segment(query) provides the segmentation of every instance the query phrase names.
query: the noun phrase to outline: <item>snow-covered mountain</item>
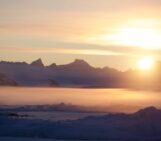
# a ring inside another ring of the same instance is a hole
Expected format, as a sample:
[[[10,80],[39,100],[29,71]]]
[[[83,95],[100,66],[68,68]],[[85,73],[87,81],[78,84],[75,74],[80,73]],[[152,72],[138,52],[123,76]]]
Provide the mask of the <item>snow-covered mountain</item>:
[[[54,80],[54,76],[52,75],[55,73],[41,66],[39,66],[39,63],[34,62],[30,64],[32,65],[22,62],[17,63],[11,62],[0,62],[0,72],[4,74],[11,79],[17,82],[18,85],[27,86],[56,86],[59,84]],[[38,62],[40,61],[36,61]]]
[[[0,85],[4,85],[17,86],[18,85],[17,82],[7,77],[5,74],[1,73],[0,74]]]
[[[153,69],[152,73],[149,75],[145,75],[139,71],[137,70],[130,70],[123,72],[117,70],[112,68],[107,67],[101,68],[96,68],[92,66],[85,61],[80,59],[77,59],[72,62],[68,64],[62,65],[58,65],[54,63],[48,66],[44,65],[41,59],[37,59],[39,60],[34,61],[30,64],[29,64],[25,62],[6,62],[4,61],[0,62],[0,73],[4,75],[10,80],[14,81],[17,85],[24,86],[51,86],[58,87],[56,86],[75,87],[96,87],[125,88],[146,89],[161,90],[160,88],[161,82],[161,74],[160,76],[161,68],[161,63],[157,62]],[[11,85],[11,83],[2,83],[6,85]]]
[[[0,62],[0,72],[5,74],[5,75],[13,80],[18,84],[24,86],[60,86],[58,85],[65,86],[75,86],[79,87],[102,86],[110,85],[112,84],[107,81],[110,81],[118,78],[120,72],[116,70],[108,68],[102,68],[104,69],[99,68],[95,68],[91,66],[86,62],[83,60],[76,59],[75,61],[69,64],[63,65],[57,65],[54,63],[48,66],[44,66],[41,59],[37,59],[39,60],[34,61],[30,64],[28,64],[24,62],[6,62],[4,61]]]
[[[71,104],[61,103],[58,104],[48,105],[22,105],[20,106],[16,105],[18,106],[8,105],[0,105],[0,112],[8,112],[6,111],[11,112],[57,112],[55,111],[64,112],[80,112],[78,113],[85,112],[83,113],[87,112],[89,113],[90,112],[105,112],[105,111],[98,108],[97,110],[95,107],[79,106]]]
[[[39,59],[32,62],[31,65],[33,66],[40,67],[44,67],[44,65],[40,57]]]
[[[132,114],[125,114],[121,113],[115,114],[110,114],[103,116],[90,116],[82,119],[58,122],[54,122],[39,120],[29,120],[25,119],[8,117],[5,115],[1,114],[0,119],[0,136],[4,136],[27,137],[35,137],[50,138],[65,139],[69,139],[100,140],[104,140],[109,141],[113,140],[120,141],[133,141],[131,140],[140,141],[150,141],[161,140],[161,110],[157,109],[154,107],[149,107]]]

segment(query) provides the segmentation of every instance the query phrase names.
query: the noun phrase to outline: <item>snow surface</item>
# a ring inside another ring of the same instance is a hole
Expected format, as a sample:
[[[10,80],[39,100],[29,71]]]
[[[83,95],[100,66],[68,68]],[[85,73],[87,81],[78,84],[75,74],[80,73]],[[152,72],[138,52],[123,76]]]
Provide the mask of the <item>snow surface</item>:
[[[71,140],[92,140],[90,141],[99,140],[108,140],[130,141],[157,141],[161,140],[161,110],[159,110],[154,107],[150,107],[138,111],[138,112],[131,114],[110,114],[102,116],[90,116],[83,119],[52,122],[54,121],[34,120],[25,119],[18,117],[13,117],[7,116],[2,113],[0,117],[0,136],[22,137],[39,138],[49,138],[54,139],[52,138]]]
[[[43,120],[58,121],[73,120],[81,119],[89,116],[101,116],[106,114],[104,113],[90,113],[84,112],[86,113],[80,112],[82,113],[78,112],[57,112],[59,111],[55,112],[56,111],[52,112],[18,112],[18,114],[23,115],[27,115],[29,116],[24,118],[29,119],[34,119]]]
[[[51,139],[45,139],[31,138],[22,138],[8,137],[0,137],[0,141],[82,141],[80,140],[65,140]]]

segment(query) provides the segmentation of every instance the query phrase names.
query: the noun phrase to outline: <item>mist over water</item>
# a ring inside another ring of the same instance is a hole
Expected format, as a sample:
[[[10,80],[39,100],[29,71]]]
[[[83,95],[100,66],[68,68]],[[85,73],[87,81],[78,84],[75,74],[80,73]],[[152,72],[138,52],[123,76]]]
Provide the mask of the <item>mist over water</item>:
[[[1,87],[0,96],[0,104],[3,105],[35,105],[52,104],[65,103],[69,103],[75,105],[83,106],[102,107],[111,107],[114,111],[116,107],[122,109],[120,108],[125,108],[130,111],[133,106],[133,110],[142,107],[153,106],[160,107],[161,105],[161,96],[159,92],[145,91],[138,91],[122,89],[90,89],[68,88],[40,88],[20,87]]]

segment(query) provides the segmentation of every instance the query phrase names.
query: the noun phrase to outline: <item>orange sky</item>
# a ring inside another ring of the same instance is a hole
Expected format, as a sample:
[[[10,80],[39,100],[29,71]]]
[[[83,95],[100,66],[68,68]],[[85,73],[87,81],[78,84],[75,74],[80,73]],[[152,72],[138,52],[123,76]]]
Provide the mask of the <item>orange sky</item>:
[[[145,56],[149,56],[156,60],[160,60],[161,42],[161,0],[83,0],[34,0],[30,1],[22,0],[0,0],[0,60],[17,61],[25,61],[30,62],[35,59],[41,57],[44,61],[44,63],[49,64],[53,62],[60,64],[67,63],[76,58],[84,59],[94,66],[106,66],[108,65],[123,70],[136,65],[139,59]]]

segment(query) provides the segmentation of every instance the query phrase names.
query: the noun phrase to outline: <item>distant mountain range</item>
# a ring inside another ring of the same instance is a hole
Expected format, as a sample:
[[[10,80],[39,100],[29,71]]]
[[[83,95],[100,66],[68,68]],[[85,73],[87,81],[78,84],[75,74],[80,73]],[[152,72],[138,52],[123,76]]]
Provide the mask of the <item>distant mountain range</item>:
[[[81,106],[77,106],[72,104],[58,103],[60,104],[46,105],[23,105],[19,106],[7,105],[0,105],[0,112],[58,112],[56,111],[63,112],[70,112],[83,113],[102,112],[107,112],[107,110],[105,111],[104,109],[93,107]]]
[[[7,77],[4,73],[0,73],[0,83],[1,87],[3,85],[5,85],[18,86],[17,82]]]
[[[46,120],[35,120],[27,119],[19,117],[16,118],[16,114],[8,116],[4,113],[0,113],[0,136],[21,137],[49,138],[77,140],[91,140],[91,141],[95,140],[118,141],[161,141],[161,110],[157,109],[154,107],[147,107],[149,108],[142,109],[132,114],[126,114],[122,113],[114,114],[109,114],[101,116],[90,116],[82,119],[54,122]]]
[[[129,113],[135,112],[139,109],[143,107],[141,106],[136,106],[128,105],[118,104],[107,106],[90,106],[74,105],[70,103],[57,103],[59,104],[55,104],[49,105],[50,104],[42,105],[14,105],[16,106],[10,105],[0,105],[0,112],[6,112],[4,111],[13,112],[57,112],[57,111],[61,112],[65,112],[88,113],[116,113],[120,112]]]
[[[48,66],[44,65],[41,59],[37,59],[39,60],[34,61],[30,64],[29,64],[25,62],[11,62],[1,61],[0,64],[0,85],[21,86],[40,86],[63,87],[95,87],[118,88],[135,88],[142,89],[146,88],[153,89],[160,89],[161,79],[161,64],[160,62],[156,63],[155,69],[154,69],[153,73],[149,74],[147,72],[146,76],[145,73],[137,70],[130,70],[123,72],[117,70],[109,67],[100,68],[96,68],[90,65],[86,62],[83,60],[77,59],[71,63],[64,65],[57,65],[54,63]]]

